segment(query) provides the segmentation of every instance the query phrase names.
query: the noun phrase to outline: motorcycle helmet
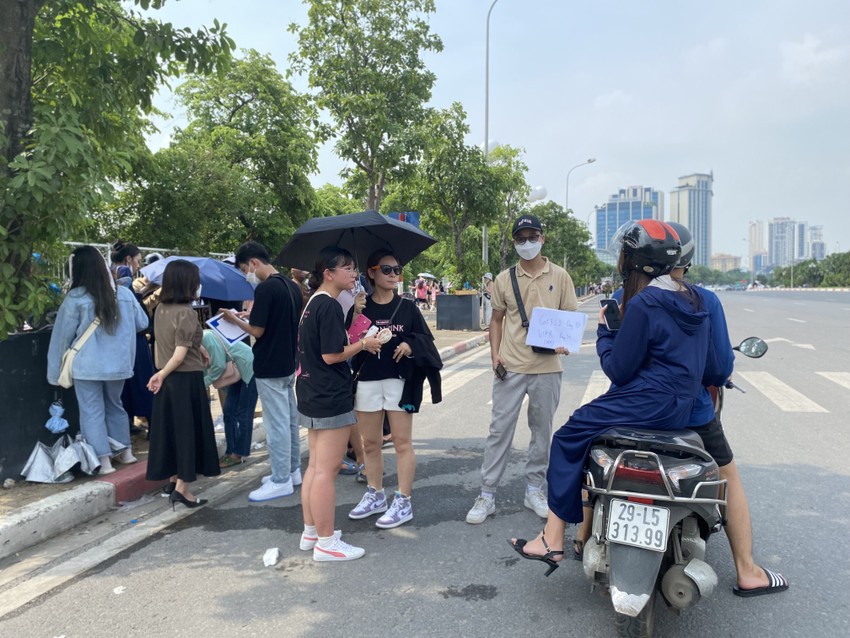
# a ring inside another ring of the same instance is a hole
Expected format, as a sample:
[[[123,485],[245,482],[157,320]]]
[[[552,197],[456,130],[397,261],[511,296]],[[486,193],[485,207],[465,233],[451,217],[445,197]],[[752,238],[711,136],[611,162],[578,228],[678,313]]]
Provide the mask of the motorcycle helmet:
[[[667,222],[677,234],[681,243],[682,251],[675,268],[682,268],[687,271],[691,264],[695,250],[695,243],[692,234],[684,225],[674,222]]]
[[[622,255],[621,272],[624,278],[633,270],[640,272],[654,278],[670,273],[677,264],[682,251],[681,244],[677,233],[669,224],[657,220],[643,219],[628,223],[622,230],[622,246],[620,251]]]

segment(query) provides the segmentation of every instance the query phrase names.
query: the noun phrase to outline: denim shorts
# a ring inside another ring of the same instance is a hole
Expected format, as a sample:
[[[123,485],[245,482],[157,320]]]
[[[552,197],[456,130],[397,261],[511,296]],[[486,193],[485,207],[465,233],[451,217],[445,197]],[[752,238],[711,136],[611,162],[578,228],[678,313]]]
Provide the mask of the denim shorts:
[[[354,425],[357,421],[354,410],[342,414],[329,417],[319,417],[315,418],[304,415],[298,411],[299,425],[304,428],[318,430],[327,430],[338,429]]]

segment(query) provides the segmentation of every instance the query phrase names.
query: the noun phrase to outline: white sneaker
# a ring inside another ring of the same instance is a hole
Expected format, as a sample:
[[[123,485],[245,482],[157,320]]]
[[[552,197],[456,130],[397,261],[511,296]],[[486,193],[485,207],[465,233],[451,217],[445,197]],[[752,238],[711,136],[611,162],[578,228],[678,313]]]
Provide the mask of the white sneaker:
[[[107,454],[104,456],[99,456],[100,469],[98,475],[101,476],[113,473],[117,470],[112,466],[110,458]]]
[[[294,492],[292,481],[291,479],[284,483],[277,483],[270,481],[262,483],[260,487],[249,494],[248,500],[252,502],[259,502],[271,500],[293,494]]]
[[[263,476],[261,480],[261,484],[265,484],[271,481],[272,477],[272,474],[268,474],[270,475]]]
[[[120,454],[115,457],[116,461],[123,464],[130,464],[135,463],[139,460],[132,454],[132,448],[128,446],[122,450]]]
[[[298,468],[290,474],[291,480],[293,486],[297,486],[302,484],[302,475],[301,470],[302,469]]]
[[[365,552],[364,548],[355,547],[348,544],[335,535],[330,547],[324,548],[317,543],[313,549],[313,560],[319,562],[329,562],[348,561],[357,559],[363,556]]]
[[[470,524],[479,524],[484,522],[487,517],[495,513],[495,498],[479,495],[476,499],[472,507],[467,514],[466,518],[466,522]]]
[[[542,490],[535,490],[530,492],[527,492],[524,500],[524,506],[534,511],[540,517],[545,519],[549,516],[549,511],[547,499]]]
[[[318,542],[318,536],[309,536],[306,532],[302,532],[299,547],[301,550],[306,551],[312,550]],[[335,530],[333,535],[335,539],[339,539],[341,536],[341,530]]]

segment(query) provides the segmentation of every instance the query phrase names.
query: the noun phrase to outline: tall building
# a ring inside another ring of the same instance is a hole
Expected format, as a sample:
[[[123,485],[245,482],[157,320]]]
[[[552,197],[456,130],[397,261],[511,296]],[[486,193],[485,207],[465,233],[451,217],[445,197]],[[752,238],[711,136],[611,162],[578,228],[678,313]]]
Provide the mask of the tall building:
[[[801,261],[809,258],[809,241],[808,222],[797,222],[795,227],[794,248],[794,261]]]
[[[764,245],[764,223],[760,220],[749,222],[748,243],[748,268],[750,272],[757,272],[755,261],[756,255],[761,255],[765,252]]]
[[[823,238],[823,227],[820,225],[813,225],[809,227],[809,257],[819,261],[825,259],[826,255],[826,244]]]
[[[664,219],[664,193],[653,188],[641,186],[631,186],[620,190],[615,194],[611,195],[607,203],[596,207],[596,246],[597,254],[603,258],[610,242],[617,229],[626,222],[642,219]]]
[[[712,240],[712,217],[713,171],[708,174],[691,174],[679,178],[677,187],[670,194],[670,213],[669,220],[685,225],[693,234],[695,241],[695,251],[693,263],[709,267],[710,263]]]
[[[788,217],[776,217],[768,223],[768,262],[770,267],[784,267],[789,265],[796,260],[795,255],[795,240],[797,236],[797,223],[792,219]]]

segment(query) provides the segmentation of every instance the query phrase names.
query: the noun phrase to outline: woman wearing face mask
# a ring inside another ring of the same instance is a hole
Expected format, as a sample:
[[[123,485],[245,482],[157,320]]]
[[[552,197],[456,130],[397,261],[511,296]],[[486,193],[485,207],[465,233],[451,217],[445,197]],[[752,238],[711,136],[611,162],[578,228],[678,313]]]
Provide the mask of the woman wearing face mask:
[[[154,394],[153,417],[146,479],[154,481],[170,478],[172,485],[167,489],[173,506],[180,502],[190,509],[202,505],[207,501],[196,498],[189,490],[197,475],[214,476],[220,474],[217,450],[207,391],[204,381],[204,371],[209,357],[202,347],[202,326],[192,305],[201,282],[197,266],[188,261],[176,260],[167,265],[163,274],[161,300],[156,311],[156,361],[159,371],[150,378],[147,388]]]

